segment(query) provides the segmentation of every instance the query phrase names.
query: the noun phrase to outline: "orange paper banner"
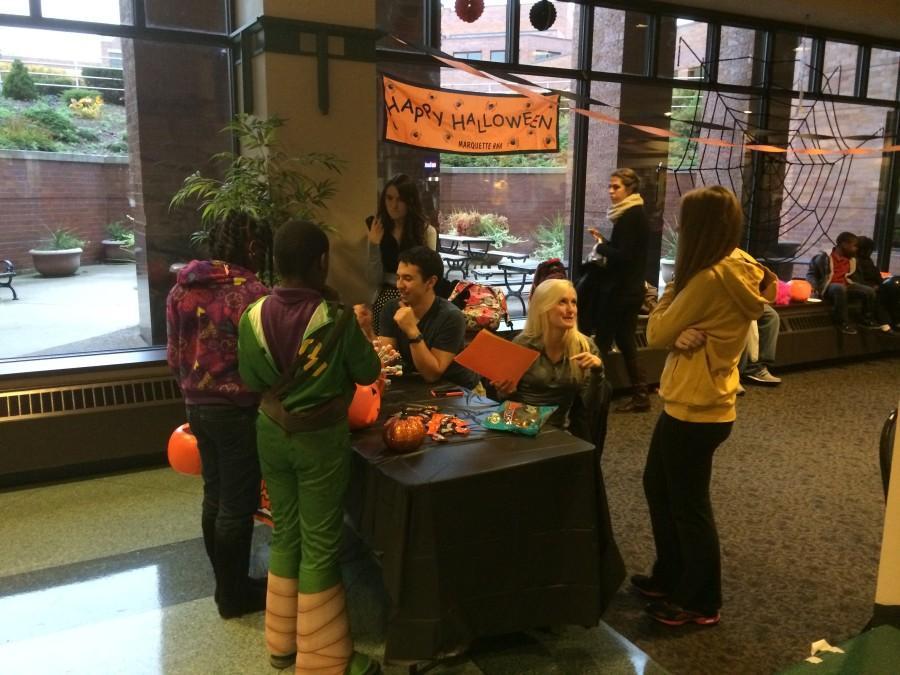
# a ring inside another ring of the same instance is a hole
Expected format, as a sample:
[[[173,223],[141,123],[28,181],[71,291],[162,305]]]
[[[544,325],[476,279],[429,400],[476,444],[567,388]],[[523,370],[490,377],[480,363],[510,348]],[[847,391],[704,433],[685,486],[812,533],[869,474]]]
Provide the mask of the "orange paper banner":
[[[476,94],[415,85],[382,75],[385,111],[385,141],[448,152],[467,154],[504,154],[558,151],[558,95],[522,96],[514,95]]]

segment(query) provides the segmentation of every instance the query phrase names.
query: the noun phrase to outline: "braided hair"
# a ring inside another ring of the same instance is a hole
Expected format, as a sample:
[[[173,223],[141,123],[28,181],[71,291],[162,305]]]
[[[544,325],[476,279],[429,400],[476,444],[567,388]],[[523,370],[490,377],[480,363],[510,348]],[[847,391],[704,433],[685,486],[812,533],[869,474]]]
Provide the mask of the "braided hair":
[[[271,270],[272,238],[270,229],[252,220],[236,218],[216,222],[207,231],[207,245],[212,258],[262,272]],[[255,250],[251,252],[251,245],[255,241]]]

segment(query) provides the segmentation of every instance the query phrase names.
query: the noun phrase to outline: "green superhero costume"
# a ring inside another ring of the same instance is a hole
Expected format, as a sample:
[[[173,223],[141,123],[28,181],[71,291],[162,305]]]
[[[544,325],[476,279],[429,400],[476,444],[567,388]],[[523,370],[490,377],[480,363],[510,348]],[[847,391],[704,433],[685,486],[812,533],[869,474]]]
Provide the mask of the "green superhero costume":
[[[352,317],[342,322],[337,319],[346,310],[323,300],[314,311],[302,335],[293,367],[305,374],[296,381],[280,373],[265,335],[262,307],[269,298],[263,298],[249,307],[240,320],[238,349],[240,374],[248,389],[265,392],[280,386],[282,393],[277,409],[299,423],[292,426],[263,406],[256,422],[261,471],[268,487],[274,523],[267,604],[266,637],[273,664],[276,659],[290,659],[296,650],[297,672],[336,668],[336,672],[374,672],[372,662],[352,652],[338,558],[343,519],[343,500],[348,485],[351,447],[346,411],[357,384],[369,384],[378,378],[382,363]]]

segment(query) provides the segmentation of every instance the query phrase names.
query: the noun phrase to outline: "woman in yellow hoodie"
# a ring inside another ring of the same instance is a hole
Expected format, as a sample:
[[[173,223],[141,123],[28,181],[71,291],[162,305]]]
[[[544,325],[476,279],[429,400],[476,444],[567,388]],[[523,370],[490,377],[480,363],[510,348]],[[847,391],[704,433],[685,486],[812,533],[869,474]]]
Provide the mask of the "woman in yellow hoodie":
[[[743,218],[740,205],[732,192],[720,186],[698,188],[684,195],[681,204],[679,247],[675,267],[675,276],[648,321],[647,336],[650,347],[670,350],[661,379],[660,395],[665,403],[651,441],[643,478],[656,549],[656,560],[651,575],[635,575],[630,579],[637,592],[654,600],[646,609],[653,618],[667,625],[718,624],[721,601],[720,549],[709,494],[713,453],[728,438],[735,418],[735,403],[739,377],[737,366],[752,321],[760,316],[766,301],[760,289],[770,285],[772,275],[748,256],[735,251],[741,236]]]

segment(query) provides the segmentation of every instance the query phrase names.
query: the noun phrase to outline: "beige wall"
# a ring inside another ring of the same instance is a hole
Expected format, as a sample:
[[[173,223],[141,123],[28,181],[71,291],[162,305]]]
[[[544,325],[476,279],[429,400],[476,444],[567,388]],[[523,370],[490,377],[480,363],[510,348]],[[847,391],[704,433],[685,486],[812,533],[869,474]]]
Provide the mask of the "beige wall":
[[[865,0],[850,5],[844,0],[806,0],[799,2],[786,2],[782,0],[757,0],[750,2],[743,0],[685,0],[671,3],[662,0],[662,4],[676,4],[720,12],[830,29],[883,37],[896,40],[900,38],[900,3],[896,0]]]
[[[376,77],[374,64],[337,59],[329,60],[329,113],[323,116],[318,107],[317,59],[311,56],[264,53],[253,58],[254,113],[260,116],[276,115],[288,120],[279,137],[288,155],[309,152],[330,152],[345,162],[342,175],[337,178],[337,193],[323,214],[323,220],[333,227],[330,283],[340,292],[344,302],[359,302],[369,298],[364,272],[366,241],[365,217],[374,211],[378,175],[377,158]],[[266,0],[262,4],[266,15],[341,25],[372,28],[375,20],[374,2],[362,0],[322,1]],[[241,11],[245,13],[258,3],[253,0],[240,0]]]

